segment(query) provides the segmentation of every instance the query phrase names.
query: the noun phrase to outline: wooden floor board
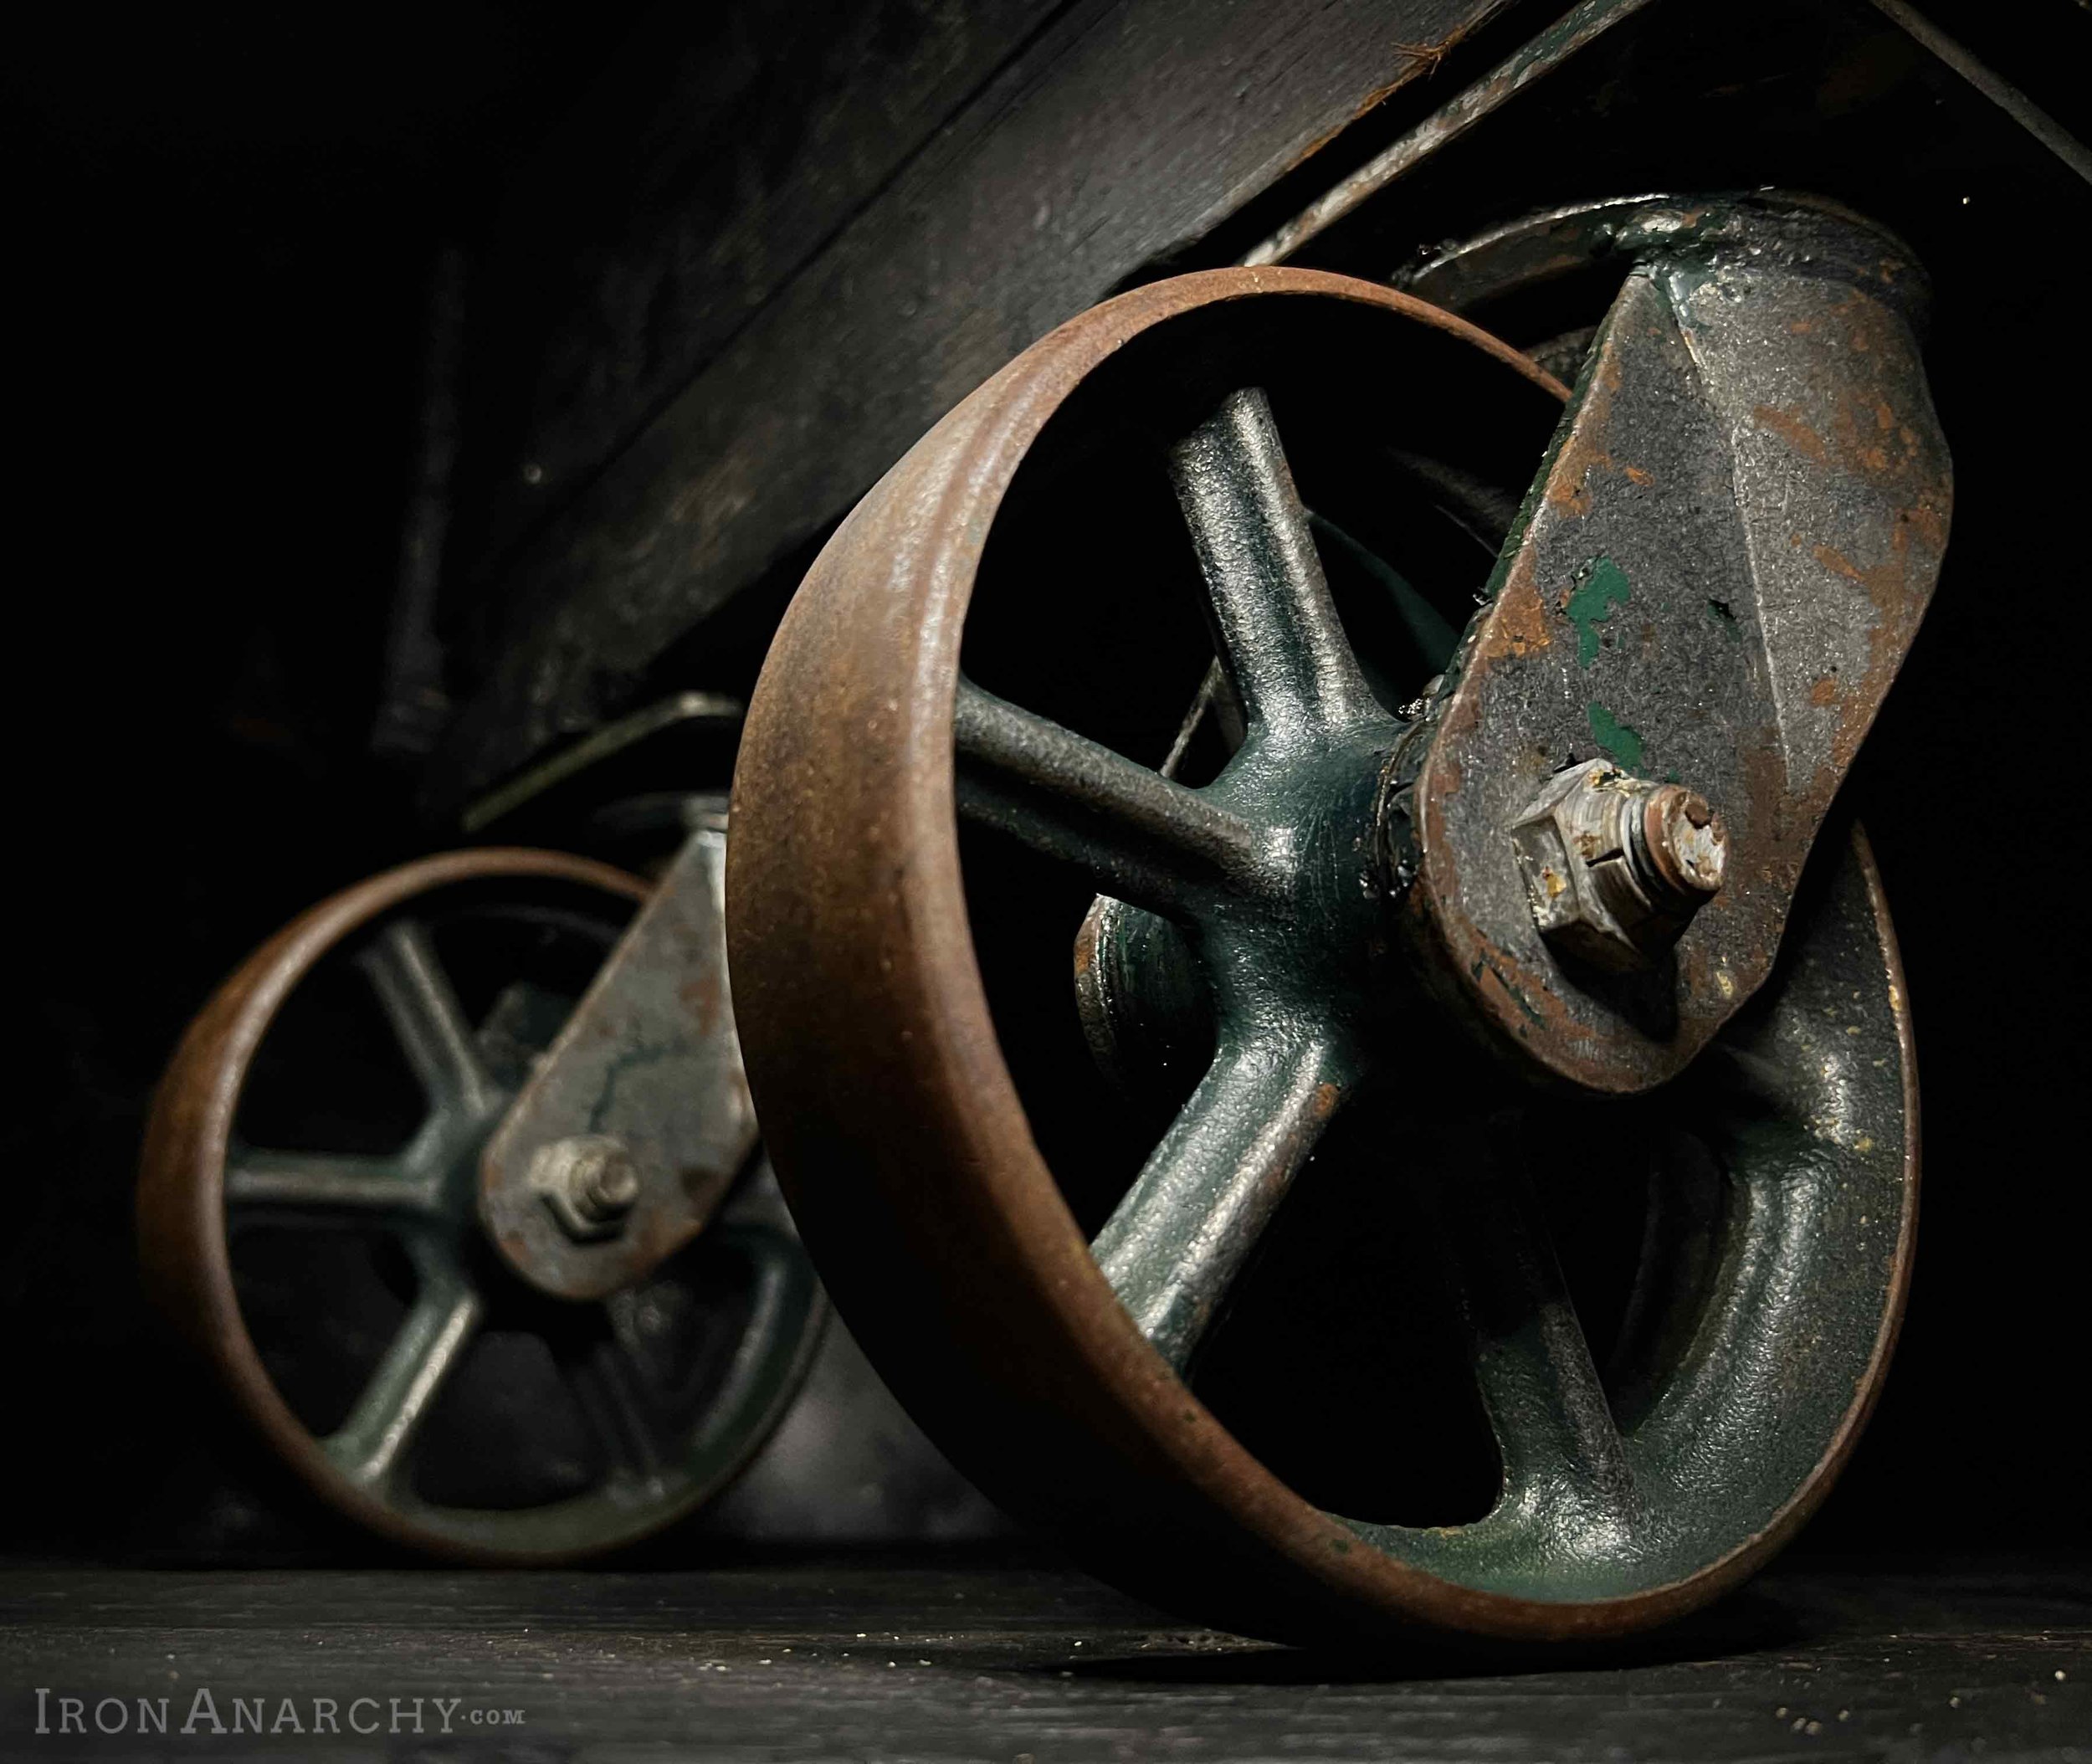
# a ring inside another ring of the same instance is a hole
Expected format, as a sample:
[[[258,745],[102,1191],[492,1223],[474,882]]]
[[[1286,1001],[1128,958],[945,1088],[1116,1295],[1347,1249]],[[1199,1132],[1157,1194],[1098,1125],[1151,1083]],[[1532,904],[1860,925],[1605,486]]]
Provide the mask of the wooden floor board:
[[[1358,1662],[1279,1649],[1181,1624],[1062,1567],[935,1556],[914,1561],[751,1562],[691,1572],[10,1569],[0,1572],[0,1756],[491,1755],[566,1759],[1296,1760],[1874,1759],[2092,1759],[2092,1572],[2081,1567],[1965,1566],[1928,1573],[1791,1564],[1702,1618],[1610,1659],[1525,1664],[1417,1657]],[[375,1732],[315,1734],[320,1698]],[[139,1698],[167,1701],[169,1736],[137,1732]],[[236,1700],[279,1732],[233,1734]],[[64,1697],[79,1697],[84,1735],[60,1732]],[[521,1713],[490,1736],[489,1710]],[[226,1734],[197,1710],[202,1690]]]

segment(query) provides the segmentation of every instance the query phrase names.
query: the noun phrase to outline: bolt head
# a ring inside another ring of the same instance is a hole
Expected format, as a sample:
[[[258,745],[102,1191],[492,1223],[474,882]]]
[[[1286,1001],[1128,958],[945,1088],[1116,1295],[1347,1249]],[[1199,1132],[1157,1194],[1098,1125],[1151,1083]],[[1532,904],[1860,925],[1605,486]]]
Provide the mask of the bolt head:
[[[606,1218],[628,1212],[638,1198],[640,1183],[637,1170],[622,1145],[594,1161],[582,1192],[587,1208]]]
[[[529,1186],[538,1193],[562,1228],[578,1242],[615,1234],[642,1192],[639,1175],[628,1147],[613,1136],[579,1135],[548,1142],[534,1153],[528,1172]]]
[[[1695,912],[1720,889],[1725,869],[1727,835],[1705,798],[1681,786],[1650,783],[1609,764],[1592,762],[1573,767],[1550,778],[1510,831],[1536,926],[1558,954],[1598,968],[1621,972],[1651,967],[1676,941]]]

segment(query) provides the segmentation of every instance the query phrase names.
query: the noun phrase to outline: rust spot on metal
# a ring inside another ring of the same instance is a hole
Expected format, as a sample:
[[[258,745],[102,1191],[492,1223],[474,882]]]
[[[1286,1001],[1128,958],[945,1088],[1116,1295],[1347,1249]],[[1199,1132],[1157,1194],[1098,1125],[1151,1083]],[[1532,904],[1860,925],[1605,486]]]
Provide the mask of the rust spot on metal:
[[[1823,440],[1805,420],[1795,413],[1762,403],[1753,408],[1752,419],[1761,428],[1776,433],[1813,464],[1827,464],[1829,453]]]
[[[1485,625],[1477,654],[1490,659],[1502,655],[1522,655],[1546,649],[1551,642],[1551,621],[1533,577],[1530,557],[1520,554],[1497,597],[1494,614]]]
[[[1899,551],[1907,549],[1913,534],[1935,556],[1945,551],[1948,525],[1943,510],[1929,499],[1924,499],[1900,511],[1897,525],[1892,536],[1892,545]]]
[[[1862,570],[1828,543],[1819,543],[1812,547],[1811,554],[1818,563],[1834,573],[1866,589],[1877,607],[1883,607],[1883,594],[1893,587],[1893,580],[1902,573],[1889,565],[1878,566],[1872,569]]]
[[[717,1027],[722,1001],[722,995],[719,975],[709,972],[700,977],[686,982],[677,989],[678,1000],[694,1015],[700,1035],[710,1035]]]
[[[1617,469],[1615,463],[1600,439],[1608,432],[1611,408],[1622,381],[1618,359],[1609,355],[1602,358],[1549,477],[1545,497],[1549,503],[1579,516],[1587,512],[1591,504],[1590,479],[1594,474]]]

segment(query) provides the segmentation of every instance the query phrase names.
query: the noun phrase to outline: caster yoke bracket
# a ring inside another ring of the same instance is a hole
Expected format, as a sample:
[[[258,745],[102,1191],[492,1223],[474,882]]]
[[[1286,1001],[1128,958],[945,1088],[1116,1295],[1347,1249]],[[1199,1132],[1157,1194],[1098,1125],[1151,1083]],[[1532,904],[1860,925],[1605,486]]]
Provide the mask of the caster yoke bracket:
[[[1840,210],[1761,197],[1673,204],[1635,231],[1636,258],[1592,346],[1574,394],[1495,567],[1487,599],[1434,692],[1388,803],[1383,829],[1405,915],[1434,987],[1559,1078],[1605,1092],[1643,1090],[1679,1071],[1758,987],[1772,967],[1805,858],[1916,632],[1941,567],[1951,501],[1951,466],[1919,360],[1923,275],[1895,238]],[[1564,878],[1533,857],[1533,818],[1572,766],[1641,788],[1680,787],[1718,814],[1726,879],[1669,946],[1597,964],[1562,936]]]
[[[725,833],[703,828],[689,838],[490,1139],[481,1160],[479,1203],[484,1224],[505,1259],[534,1286],[557,1298],[594,1300],[632,1285],[699,1233],[754,1153],[759,1138],[729,998],[722,926]]]

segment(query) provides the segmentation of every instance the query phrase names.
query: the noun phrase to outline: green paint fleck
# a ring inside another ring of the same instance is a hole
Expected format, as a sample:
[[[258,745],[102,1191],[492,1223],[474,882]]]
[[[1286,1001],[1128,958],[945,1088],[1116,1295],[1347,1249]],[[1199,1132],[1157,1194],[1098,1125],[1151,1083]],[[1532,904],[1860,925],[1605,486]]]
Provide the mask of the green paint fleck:
[[[1614,761],[1630,772],[1639,772],[1643,762],[1644,751],[1643,740],[1635,730],[1617,720],[1608,710],[1594,700],[1588,706],[1588,720],[1594,739]]]
[[[1623,604],[1630,598],[1631,587],[1621,567],[1607,556],[1602,555],[1587,562],[1566,603],[1566,615],[1578,629],[1578,664],[1587,669],[1596,660],[1601,646],[1597,625],[1609,618],[1613,608]]]

